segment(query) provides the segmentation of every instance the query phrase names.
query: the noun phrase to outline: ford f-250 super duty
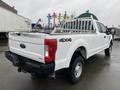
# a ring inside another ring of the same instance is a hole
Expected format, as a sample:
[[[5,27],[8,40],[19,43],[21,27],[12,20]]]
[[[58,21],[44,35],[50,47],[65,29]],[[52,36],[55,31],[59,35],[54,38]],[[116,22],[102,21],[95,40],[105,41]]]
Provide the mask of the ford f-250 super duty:
[[[97,20],[95,19],[91,16],[92,17],[78,18],[71,20],[69,20],[61,24],[57,27],[51,33],[35,32],[27,33],[23,32],[17,33],[19,32],[13,32],[9,33],[9,51],[6,52],[6,57],[12,62],[14,66],[18,67],[18,71],[23,71],[36,74],[51,74],[58,70],[65,69],[69,76],[72,83],[77,83],[80,79],[80,77],[82,73],[84,61],[88,59],[90,57],[104,50],[106,56],[110,56],[111,55],[112,45],[112,36],[107,32],[107,28],[101,23]]]

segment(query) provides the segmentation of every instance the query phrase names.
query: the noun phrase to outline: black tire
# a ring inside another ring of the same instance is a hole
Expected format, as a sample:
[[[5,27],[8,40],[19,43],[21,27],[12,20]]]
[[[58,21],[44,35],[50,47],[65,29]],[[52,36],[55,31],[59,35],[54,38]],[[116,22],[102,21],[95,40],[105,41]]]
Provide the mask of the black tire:
[[[73,60],[72,60],[68,73],[70,82],[73,84],[74,84],[80,81],[80,77],[82,73],[83,67],[83,62],[82,64],[83,59],[84,58],[80,56],[72,59],[75,59]],[[78,72],[77,70],[75,72],[75,68],[76,69],[78,68]],[[79,70],[80,68],[80,72]]]
[[[109,48],[105,49],[105,51],[104,51],[106,56],[111,56],[112,50],[112,44],[110,44]]]

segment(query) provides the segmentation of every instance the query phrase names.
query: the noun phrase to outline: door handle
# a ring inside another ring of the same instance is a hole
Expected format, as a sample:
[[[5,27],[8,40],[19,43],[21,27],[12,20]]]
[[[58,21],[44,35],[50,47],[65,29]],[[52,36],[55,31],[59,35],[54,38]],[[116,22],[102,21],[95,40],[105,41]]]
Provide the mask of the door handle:
[[[27,47],[23,44],[20,44],[20,47],[24,49]]]
[[[106,36],[103,37],[106,38]]]

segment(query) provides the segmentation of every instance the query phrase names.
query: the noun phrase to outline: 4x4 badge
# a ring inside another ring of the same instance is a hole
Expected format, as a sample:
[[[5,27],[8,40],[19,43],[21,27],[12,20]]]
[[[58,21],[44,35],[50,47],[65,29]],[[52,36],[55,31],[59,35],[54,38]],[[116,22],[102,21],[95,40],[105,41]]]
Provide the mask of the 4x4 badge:
[[[63,38],[58,41],[60,42],[72,42],[72,39],[70,38]]]

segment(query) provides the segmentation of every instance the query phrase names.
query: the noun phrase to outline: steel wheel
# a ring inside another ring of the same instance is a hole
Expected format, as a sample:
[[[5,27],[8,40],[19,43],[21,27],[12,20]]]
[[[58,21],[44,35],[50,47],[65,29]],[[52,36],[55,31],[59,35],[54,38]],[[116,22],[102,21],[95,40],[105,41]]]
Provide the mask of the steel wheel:
[[[82,63],[78,63],[75,68],[74,75],[77,79],[78,78],[81,76],[82,70]]]
[[[74,60],[72,61],[70,67],[68,71],[69,71],[68,74],[70,78],[71,83],[74,84],[80,81],[80,78],[82,73],[83,67],[83,63],[81,63],[85,60],[81,57],[83,56],[80,56],[72,59]]]

